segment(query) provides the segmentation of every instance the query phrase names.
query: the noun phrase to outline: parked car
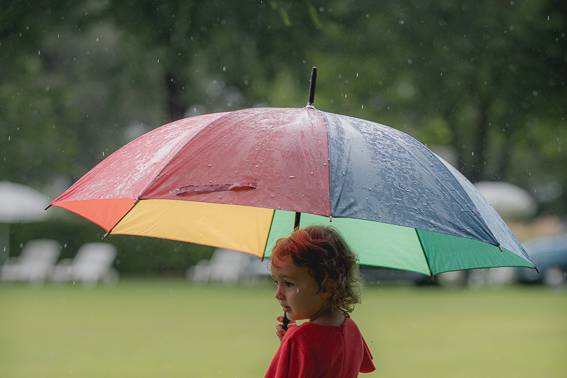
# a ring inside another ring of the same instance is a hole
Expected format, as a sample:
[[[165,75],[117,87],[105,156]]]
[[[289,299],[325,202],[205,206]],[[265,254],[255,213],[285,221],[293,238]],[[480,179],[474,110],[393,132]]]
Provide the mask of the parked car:
[[[551,286],[559,286],[565,283],[567,279],[567,233],[550,237],[533,239],[524,243],[524,247],[539,269],[539,273],[532,269],[518,269],[518,281],[524,283],[542,283]]]

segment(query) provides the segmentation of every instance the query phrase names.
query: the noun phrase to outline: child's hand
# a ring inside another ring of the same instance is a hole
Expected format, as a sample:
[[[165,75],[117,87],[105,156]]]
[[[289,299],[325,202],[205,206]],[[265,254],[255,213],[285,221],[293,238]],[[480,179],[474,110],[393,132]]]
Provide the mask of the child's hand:
[[[280,340],[280,342],[286,332],[283,328],[282,323],[283,325],[283,316],[279,316],[275,319],[279,322],[278,323],[276,327],[276,334]],[[288,331],[289,329],[290,328],[296,326],[296,324],[294,320],[290,319],[290,320],[288,324]]]

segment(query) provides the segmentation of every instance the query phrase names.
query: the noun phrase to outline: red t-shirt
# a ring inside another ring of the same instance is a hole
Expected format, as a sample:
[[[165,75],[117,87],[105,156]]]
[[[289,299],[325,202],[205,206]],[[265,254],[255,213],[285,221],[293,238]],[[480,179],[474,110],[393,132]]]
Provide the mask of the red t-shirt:
[[[264,378],[309,378],[313,377],[330,378],[344,378],[357,377],[359,372],[367,373],[375,370],[372,356],[367,345],[354,321],[348,317],[341,326],[325,326],[308,322],[298,326],[290,326],[283,338],[279,348],[274,357]]]

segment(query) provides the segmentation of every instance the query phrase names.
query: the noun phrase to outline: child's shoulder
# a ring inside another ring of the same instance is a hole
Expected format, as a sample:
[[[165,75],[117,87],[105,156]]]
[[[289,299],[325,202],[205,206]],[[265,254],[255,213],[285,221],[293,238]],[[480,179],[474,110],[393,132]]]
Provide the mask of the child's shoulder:
[[[314,338],[319,338],[325,335],[333,335],[341,331],[342,326],[338,327],[334,326],[321,325],[314,323],[310,322],[306,322],[300,325],[292,327],[288,330],[289,334],[289,339],[298,340],[302,340]]]

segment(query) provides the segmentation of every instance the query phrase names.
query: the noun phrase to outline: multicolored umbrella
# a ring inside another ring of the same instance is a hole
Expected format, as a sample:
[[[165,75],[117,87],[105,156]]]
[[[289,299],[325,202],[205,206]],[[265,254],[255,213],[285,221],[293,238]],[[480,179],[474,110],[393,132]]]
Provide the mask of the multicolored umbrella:
[[[141,136],[115,152],[86,174],[51,204],[80,215],[97,224],[110,234],[136,235],[171,239],[244,251],[261,257],[268,256],[276,240],[291,233],[295,225],[330,224],[339,230],[357,253],[360,264],[408,270],[430,275],[455,270],[504,266],[535,267],[521,245],[498,215],[487,203],[469,181],[450,165],[414,138],[395,129],[369,121],[321,111],[312,107],[312,96],[306,108],[256,108],[191,117],[164,125]]]

